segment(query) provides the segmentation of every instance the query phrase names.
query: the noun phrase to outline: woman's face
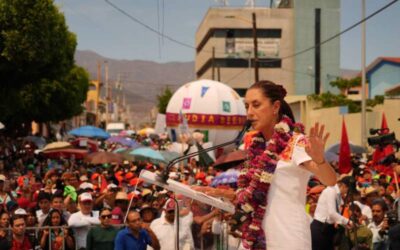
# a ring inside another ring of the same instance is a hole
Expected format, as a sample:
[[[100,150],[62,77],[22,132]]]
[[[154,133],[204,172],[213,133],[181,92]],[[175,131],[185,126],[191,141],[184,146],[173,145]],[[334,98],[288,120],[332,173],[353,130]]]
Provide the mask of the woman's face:
[[[5,213],[3,214],[2,215],[0,219],[0,228],[7,228],[9,225],[9,215]]]
[[[272,124],[275,124],[280,106],[279,101],[272,103],[270,99],[265,96],[264,95],[261,89],[257,88],[247,90],[245,98],[245,105],[247,112],[247,119],[251,120],[253,129],[263,132],[264,131],[270,129]]]
[[[52,212],[51,220],[52,226],[58,226],[60,225],[61,219],[59,213],[55,212],[53,214]]]
[[[26,222],[27,226],[35,226],[36,222],[36,219],[35,214],[31,213],[28,213],[27,219]]]

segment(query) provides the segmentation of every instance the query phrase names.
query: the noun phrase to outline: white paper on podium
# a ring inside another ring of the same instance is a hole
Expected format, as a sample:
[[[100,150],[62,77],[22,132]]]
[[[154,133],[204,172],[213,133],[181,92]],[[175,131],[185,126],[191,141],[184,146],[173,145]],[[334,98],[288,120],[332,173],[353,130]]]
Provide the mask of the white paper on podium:
[[[233,214],[235,212],[235,208],[233,204],[218,198],[207,195],[201,192],[196,191],[190,188],[190,186],[184,184],[170,179],[168,179],[167,184],[159,180],[159,177],[154,173],[146,170],[142,170],[140,174],[139,178],[141,178],[145,181],[156,185],[179,194],[181,194],[187,197],[204,203],[222,210]]]

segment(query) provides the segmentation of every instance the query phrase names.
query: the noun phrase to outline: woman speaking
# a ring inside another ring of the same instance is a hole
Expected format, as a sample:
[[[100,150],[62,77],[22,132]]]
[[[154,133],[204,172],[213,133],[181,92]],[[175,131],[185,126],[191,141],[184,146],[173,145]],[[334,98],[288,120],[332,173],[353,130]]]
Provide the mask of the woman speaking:
[[[294,122],[294,116],[289,106],[285,100],[286,90],[281,86],[268,81],[261,81],[252,85],[247,91],[245,97],[245,105],[247,112],[247,119],[251,121],[254,132],[248,134],[248,157],[241,170],[238,180],[238,188],[235,193],[231,193],[207,187],[198,189],[210,195],[227,197],[235,200],[236,212],[234,216],[242,234],[242,247],[246,249],[291,250],[302,250],[311,249],[311,242],[310,221],[306,214],[305,209],[307,183],[311,175],[315,175],[324,185],[336,185],[336,175],[333,169],[324,159],[324,148],[329,134],[324,132],[324,126],[317,123],[311,128],[308,136],[304,135],[304,125]]]

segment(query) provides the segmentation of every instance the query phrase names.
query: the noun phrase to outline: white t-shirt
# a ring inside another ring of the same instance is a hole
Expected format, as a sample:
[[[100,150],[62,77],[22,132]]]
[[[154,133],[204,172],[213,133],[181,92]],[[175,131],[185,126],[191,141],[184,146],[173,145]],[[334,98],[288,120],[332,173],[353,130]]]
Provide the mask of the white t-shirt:
[[[162,213],[160,218],[154,220],[149,226],[156,235],[161,247],[161,250],[166,250],[175,249],[175,242],[176,237],[175,233],[176,231],[175,227],[176,227],[175,223],[171,224],[165,220],[165,215],[166,214]],[[191,230],[191,226],[193,222],[193,214],[190,212],[189,214],[183,217],[180,217],[179,230],[179,245],[181,249],[194,249],[194,244],[192,235]],[[146,249],[152,249],[149,245]]]
[[[89,215],[84,215],[80,210],[79,212],[73,213],[70,217],[68,221],[68,225],[73,229],[76,242],[76,249],[82,248],[82,247],[86,248],[86,239],[89,229],[90,231],[90,226],[95,225],[99,225],[100,223],[98,216],[99,218],[99,213],[98,211],[94,211]]]

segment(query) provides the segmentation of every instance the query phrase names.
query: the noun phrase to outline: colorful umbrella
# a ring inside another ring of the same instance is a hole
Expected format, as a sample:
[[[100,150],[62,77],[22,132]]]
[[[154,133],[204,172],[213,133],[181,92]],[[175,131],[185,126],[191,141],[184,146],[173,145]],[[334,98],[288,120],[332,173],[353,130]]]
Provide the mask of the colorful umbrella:
[[[89,163],[97,165],[97,164],[114,163],[122,163],[123,161],[124,160],[122,155],[109,152],[94,152],[96,153],[89,154],[84,160]]]
[[[130,152],[129,154],[134,156],[135,158],[135,160],[146,160],[157,164],[158,163],[165,163],[166,161],[159,151],[154,150],[148,147],[144,147],[142,148],[138,148]]]
[[[68,132],[68,134],[76,136],[87,137],[91,138],[95,138],[106,139],[110,137],[110,135],[105,131],[104,130],[97,127],[91,126],[83,126],[72,130]]]
[[[140,144],[134,140],[125,137],[117,136],[112,136],[105,141],[109,143],[114,143],[118,144],[132,148],[136,148],[140,146]]]
[[[212,181],[211,186],[215,187],[219,185],[223,185],[236,183],[238,178],[239,172],[239,171],[235,169],[231,169],[227,171],[226,171],[215,177],[214,178]]]
[[[146,127],[148,128],[144,128],[138,131],[137,133],[140,135],[145,136],[143,135],[149,136],[150,134],[154,134],[155,132],[156,131],[152,128]]]
[[[67,148],[64,148],[60,149],[55,149],[42,152],[45,156],[46,157],[52,159],[66,158],[67,159],[73,158],[77,159],[81,159],[85,158],[88,154],[88,150],[83,149]]]
[[[70,143],[61,141],[59,142],[55,142],[47,144],[43,149],[43,151],[58,149],[70,148],[73,146]]]
[[[134,135],[136,132],[132,130],[124,130],[122,131],[117,135],[122,136],[126,136],[124,137]]]

